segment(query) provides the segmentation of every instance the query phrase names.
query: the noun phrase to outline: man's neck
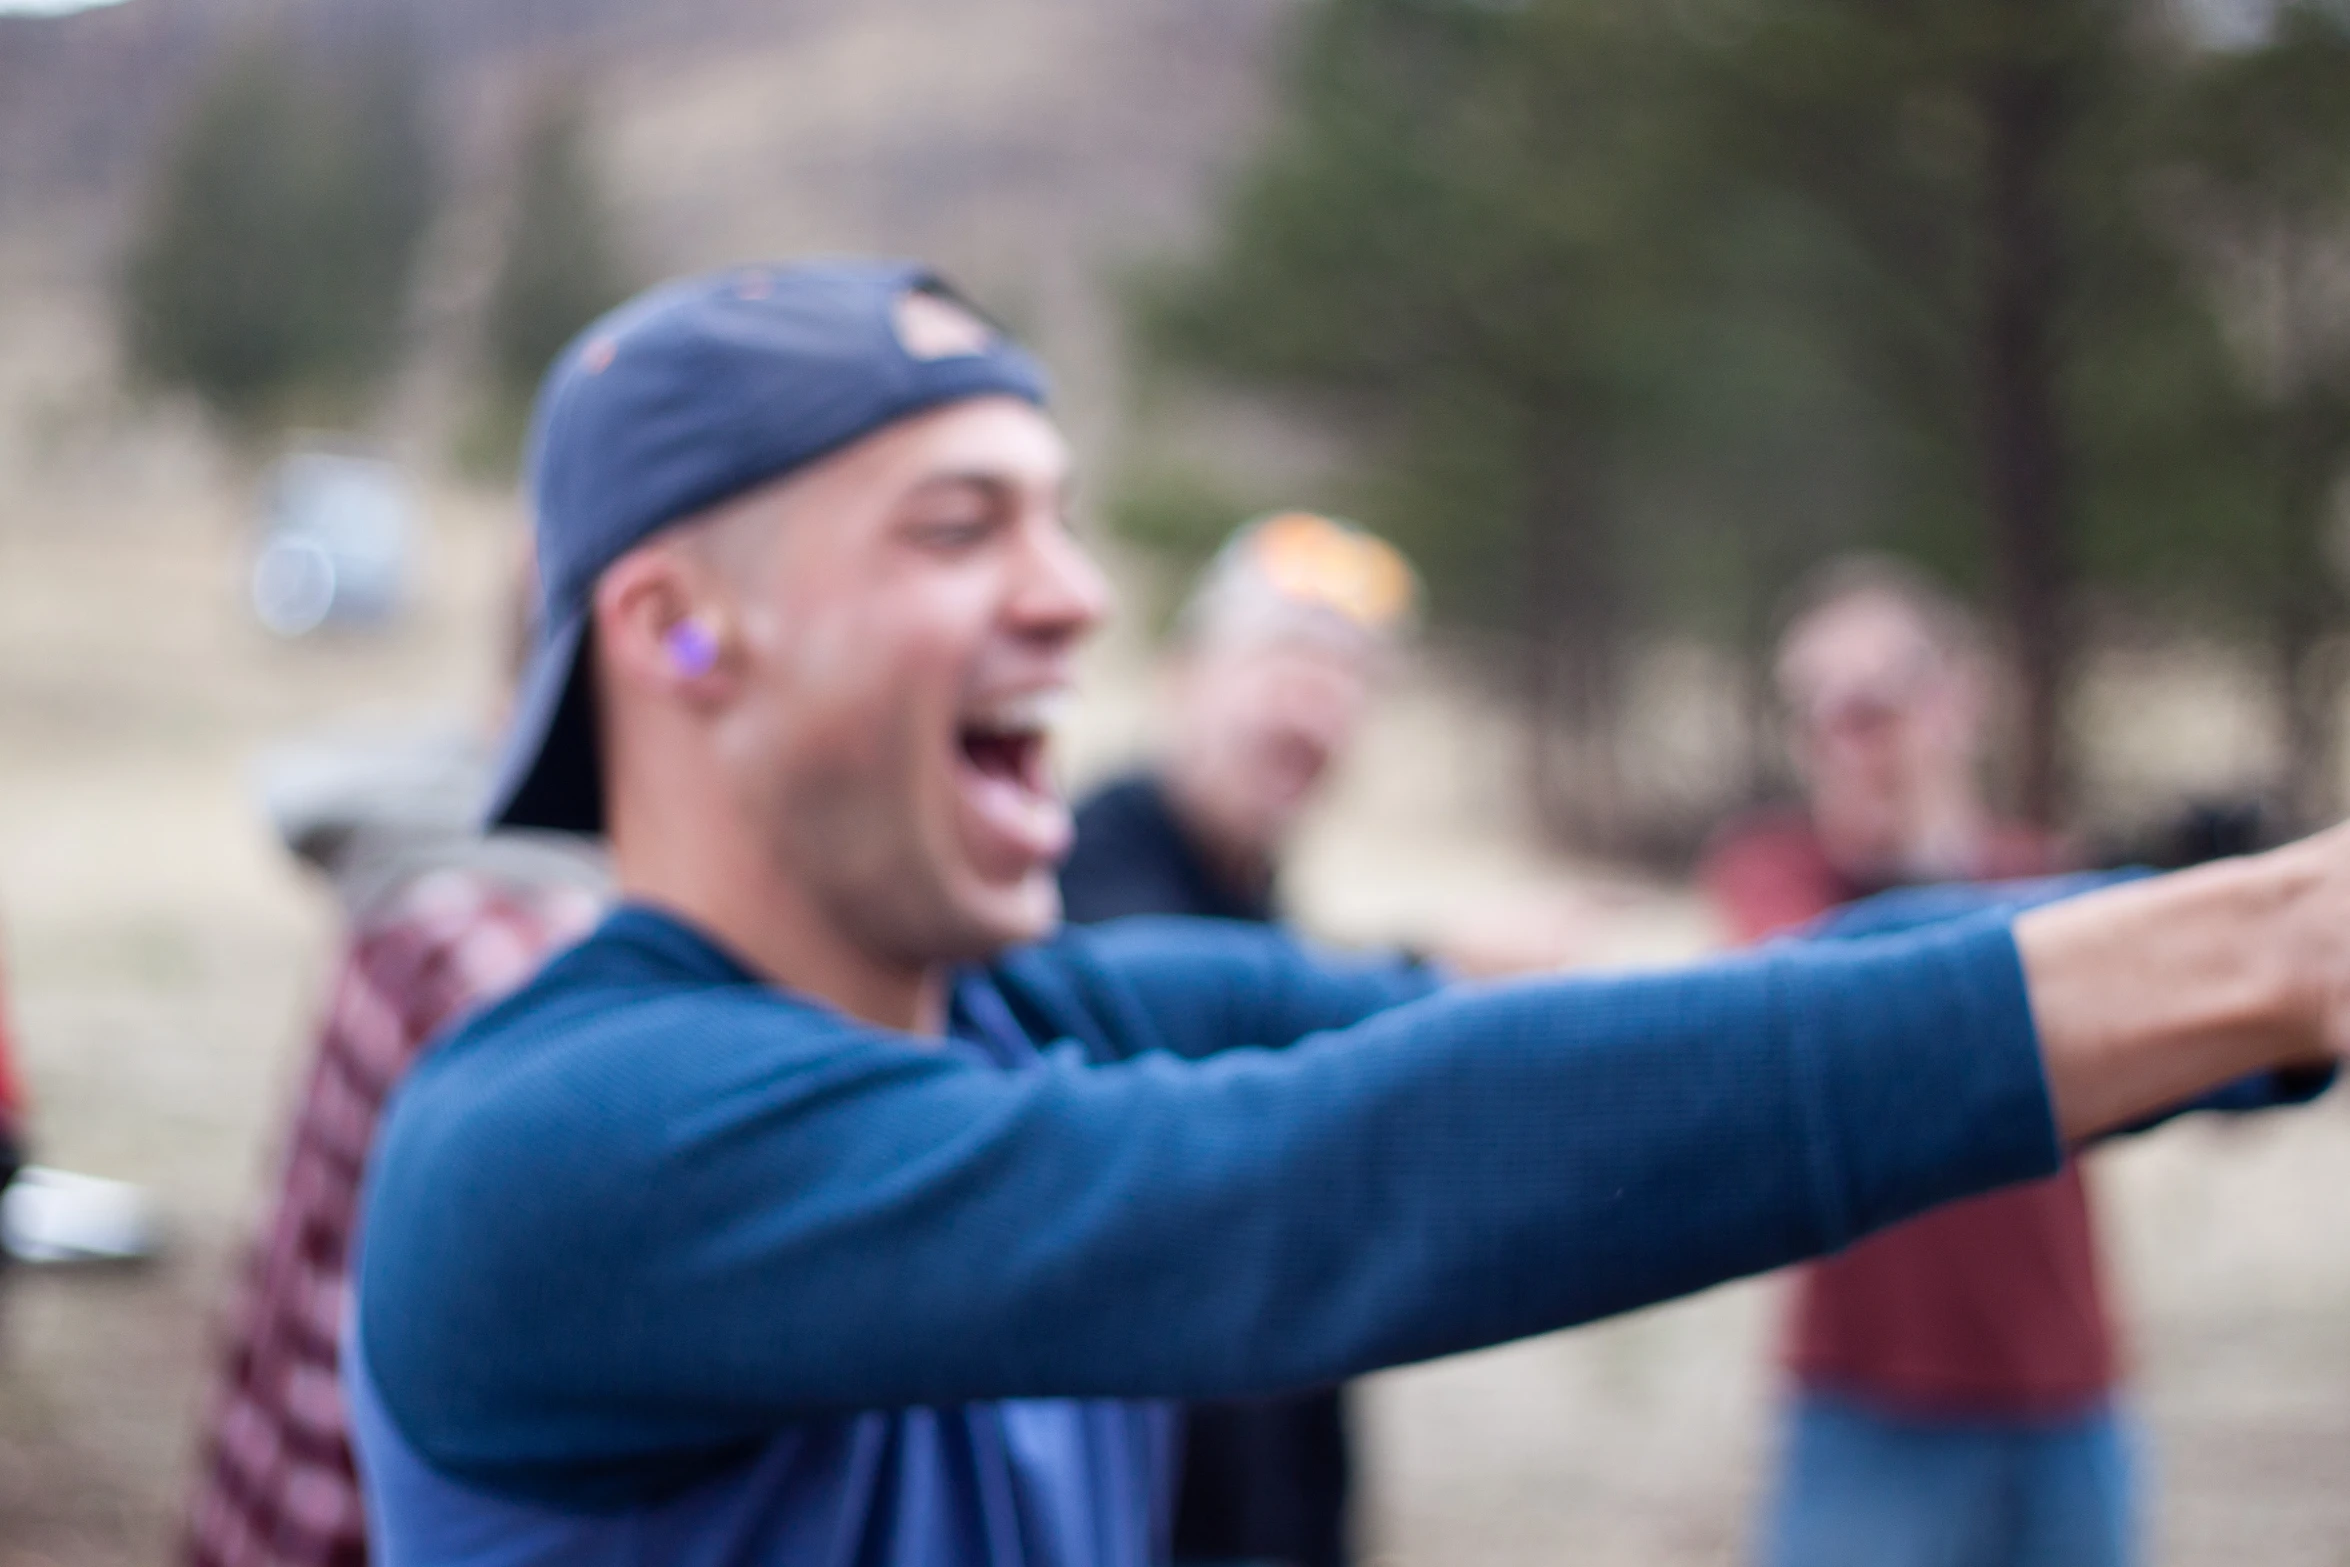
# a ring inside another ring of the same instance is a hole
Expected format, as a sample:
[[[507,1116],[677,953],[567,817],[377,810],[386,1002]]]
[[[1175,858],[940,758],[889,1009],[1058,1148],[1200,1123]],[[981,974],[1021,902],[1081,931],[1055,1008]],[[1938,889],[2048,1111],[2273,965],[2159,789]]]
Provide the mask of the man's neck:
[[[1930,794],[1913,810],[1901,858],[1906,878],[1922,881],[1971,879],[1983,873],[1990,827],[1988,814],[1971,792],[1954,788]]]
[[[616,841],[614,859],[619,893],[627,900],[660,908],[708,935],[762,980],[836,1009],[851,1018],[925,1038],[944,1038],[948,971],[941,965],[891,962],[863,950],[830,923],[794,887],[767,885],[767,877],[699,876],[680,866],[641,863]]]
[[[1970,879],[1982,873],[1990,831],[1989,814],[1971,797],[1949,796],[1918,801],[1909,812],[1901,832],[1895,840],[1860,843],[1841,841],[1822,824],[1819,836],[1836,870],[1862,886],[1871,886]]]
[[[759,979],[867,1023],[934,1040],[945,1037],[948,966],[895,960],[858,942],[803,883],[760,844],[733,802],[694,758],[693,735],[623,732],[607,711],[608,743],[634,766],[614,765],[605,776],[605,814],[616,890],[622,898],[667,912],[712,939]]]

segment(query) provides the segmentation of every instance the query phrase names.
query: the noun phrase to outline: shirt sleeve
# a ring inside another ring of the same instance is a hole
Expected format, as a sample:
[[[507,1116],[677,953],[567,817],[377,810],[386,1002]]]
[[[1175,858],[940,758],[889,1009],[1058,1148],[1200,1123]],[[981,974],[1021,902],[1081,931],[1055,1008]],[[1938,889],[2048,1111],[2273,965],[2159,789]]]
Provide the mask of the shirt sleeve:
[[[2085,872],[1994,882],[1951,882],[1902,887],[1857,900],[1823,914],[1795,933],[1802,940],[1846,940],[1911,932],[1936,924],[1995,913],[2010,917],[2027,909],[2153,874],[2141,869]]]
[[[645,1457],[728,1447],[817,1413],[1022,1396],[1195,1397],[1301,1386],[1577,1323],[1815,1254],[1939,1201],[2055,1170],[2060,1159],[2017,956],[1996,917],[1882,940],[1783,946],[1691,971],[1452,989],[1269,1050],[1242,1045],[1197,1061],[1157,1049],[1109,1066],[1054,1048],[1034,1070],[998,1071],[802,1008],[784,1028],[770,992],[626,1003],[591,998],[486,1056],[457,1044],[424,1063],[396,1110],[372,1181],[359,1329],[369,1369],[406,1438],[442,1470],[505,1493],[597,1506],[623,1501]],[[1221,1027],[1277,1036],[1364,1002],[1348,981],[1327,989],[1261,948],[1203,960],[1201,995],[1185,999],[1165,962],[1100,962],[1150,1008],[1201,1013],[1170,1036],[1200,1046]],[[1248,1003],[1249,963],[1270,964],[1275,1003]]]
[[[1116,1058],[1159,1050],[1194,1059],[1245,1045],[1279,1049],[1318,1032],[1340,1029],[1438,990],[1446,978],[1437,967],[1415,956],[1389,951],[1350,953],[1308,944],[1281,929],[1250,922],[1145,915],[1066,932],[1051,946],[1010,960],[999,973],[1016,1008],[1040,1037],[1051,1037],[1056,1019],[1078,1014],[1093,1020],[1092,1032]]]

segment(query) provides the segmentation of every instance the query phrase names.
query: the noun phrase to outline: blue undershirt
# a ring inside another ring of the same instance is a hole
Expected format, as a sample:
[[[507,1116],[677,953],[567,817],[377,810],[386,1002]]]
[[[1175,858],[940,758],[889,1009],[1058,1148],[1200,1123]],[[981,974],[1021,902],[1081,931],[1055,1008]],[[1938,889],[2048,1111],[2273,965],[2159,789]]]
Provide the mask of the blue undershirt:
[[[769,986],[677,920],[631,907],[422,1061],[393,1103],[371,1174],[347,1382],[383,1567],[686,1563],[698,1567],[1144,1567],[1163,1551],[1166,1427],[1152,1400],[1290,1389],[1588,1320],[1830,1249],[1936,1202],[2054,1170],[2059,1157],[2018,960],[2001,915],[1868,939],[1773,947],[1694,970],[1448,990],[1414,965],[1340,960],[1254,927],[1147,919],[1070,933],[962,980],[947,1048],[862,1024]]]

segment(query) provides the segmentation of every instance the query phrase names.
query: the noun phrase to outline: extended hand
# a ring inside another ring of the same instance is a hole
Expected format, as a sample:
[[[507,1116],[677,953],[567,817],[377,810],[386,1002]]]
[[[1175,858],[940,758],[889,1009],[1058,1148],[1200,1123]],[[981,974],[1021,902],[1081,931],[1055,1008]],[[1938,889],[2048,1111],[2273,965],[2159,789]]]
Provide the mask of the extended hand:
[[[2266,1069],[2317,1063],[2350,1049],[2350,827],[2339,827],[2276,851],[2100,891],[2019,915],[2015,927],[2060,1131],[2075,1140],[2143,1118],[2225,1082]]]

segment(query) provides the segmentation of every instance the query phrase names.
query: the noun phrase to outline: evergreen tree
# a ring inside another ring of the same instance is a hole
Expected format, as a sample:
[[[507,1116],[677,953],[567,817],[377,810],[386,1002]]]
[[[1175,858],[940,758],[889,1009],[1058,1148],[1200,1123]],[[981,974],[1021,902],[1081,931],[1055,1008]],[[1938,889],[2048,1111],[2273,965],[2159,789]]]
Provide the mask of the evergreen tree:
[[[1603,840],[1624,817],[1606,746],[1624,636],[1665,620],[1755,646],[1782,584],[1827,548],[1862,543],[1897,548],[2000,604],[2026,688],[2021,805],[2048,820],[2064,799],[2063,699],[2093,589],[2143,597],[2228,577],[2255,477],[2240,379],[2165,201],[2175,86],[2203,60],[2130,0],[1703,0],[1635,8],[1593,0],[1320,0],[1302,28],[1282,122],[1235,192],[1216,248],[1144,299],[1144,339],[1169,363],[1316,395],[1366,433],[1362,511],[1427,561],[1440,615],[1517,629],[1536,723],[1580,740],[1584,764],[1536,780],[1554,824]]]
[[[327,76],[284,47],[262,40],[233,55],[197,100],[166,154],[135,237],[124,278],[125,342],[133,368],[157,383],[193,391],[239,435],[253,439],[300,408],[345,416],[358,408],[396,361],[417,243],[430,216],[433,184],[422,123],[420,82],[411,60],[396,48],[375,50],[341,77]]]
[[[1617,837],[1626,823],[1611,739],[1633,565],[1621,524],[1621,447],[1690,360],[1689,272],[1703,261],[1677,242],[1692,166],[1681,143],[1689,122],[1669,24],[1650,8],[1566,0],[1514,9],[1414,0],[1330,0],[1310,13],[1292,69],[1287,120],[1233,196],[1219,250],[1146,296],[1146,338],[1176,361],[1332,398],[1382,437],[1357,508],[1416,555],[1450,618],[1511,633],[1527,708],[1536,721],[1533,795],[1561,832],[1586,839]]]
[[[2324,0],[2287,0],[2257,46],[2208,56],[2183,85],[2174,145],[2198,244],[2243,342],[2242,389],[2250,415],[2246,446],[2254,478],[2223,548],[2204,550],[2208,568],[2259,621],[2274,648],[2287,737],[2285,808],[2303,824],[2331,819],[2342,803],[2335,768],[2343,679],[2339,648],[2345,614],[2342,487],[2350,472],[2350,287],[2340,260],[2350,236],[2350,13]]]
[[[312,112],[290,60],[274,47],[254,46],[232,60],[197,101],[154,191],[127,274],[127,345],[134,363],[157,381],[193,390],[234,425],[248,425],[308,367],[304,321],[287,304],[304,293],[308,208],[318,176]]]
[[[2066,709],[2090,586],[2144,587],[2177,562],[2152,540],[2211,548],[2211,526],[2240,495],[2229,366],[2205,298],[2161,224],[2150,190],[2178,48],[2150,23],[2149,7],[2120,0],[1988,0],[1958,8],[1917,0],[1788,0],[1756,12],[1754,28],[1720,59],[1723,144],[1746,176],[1797,201],[1843,254],[1815,279],[1814,326],[1886,408],[1907,457],[1889,532],[1997,598],[2022,681],[2020,807],[2035,820],[2053,821],[2066,804]]]

